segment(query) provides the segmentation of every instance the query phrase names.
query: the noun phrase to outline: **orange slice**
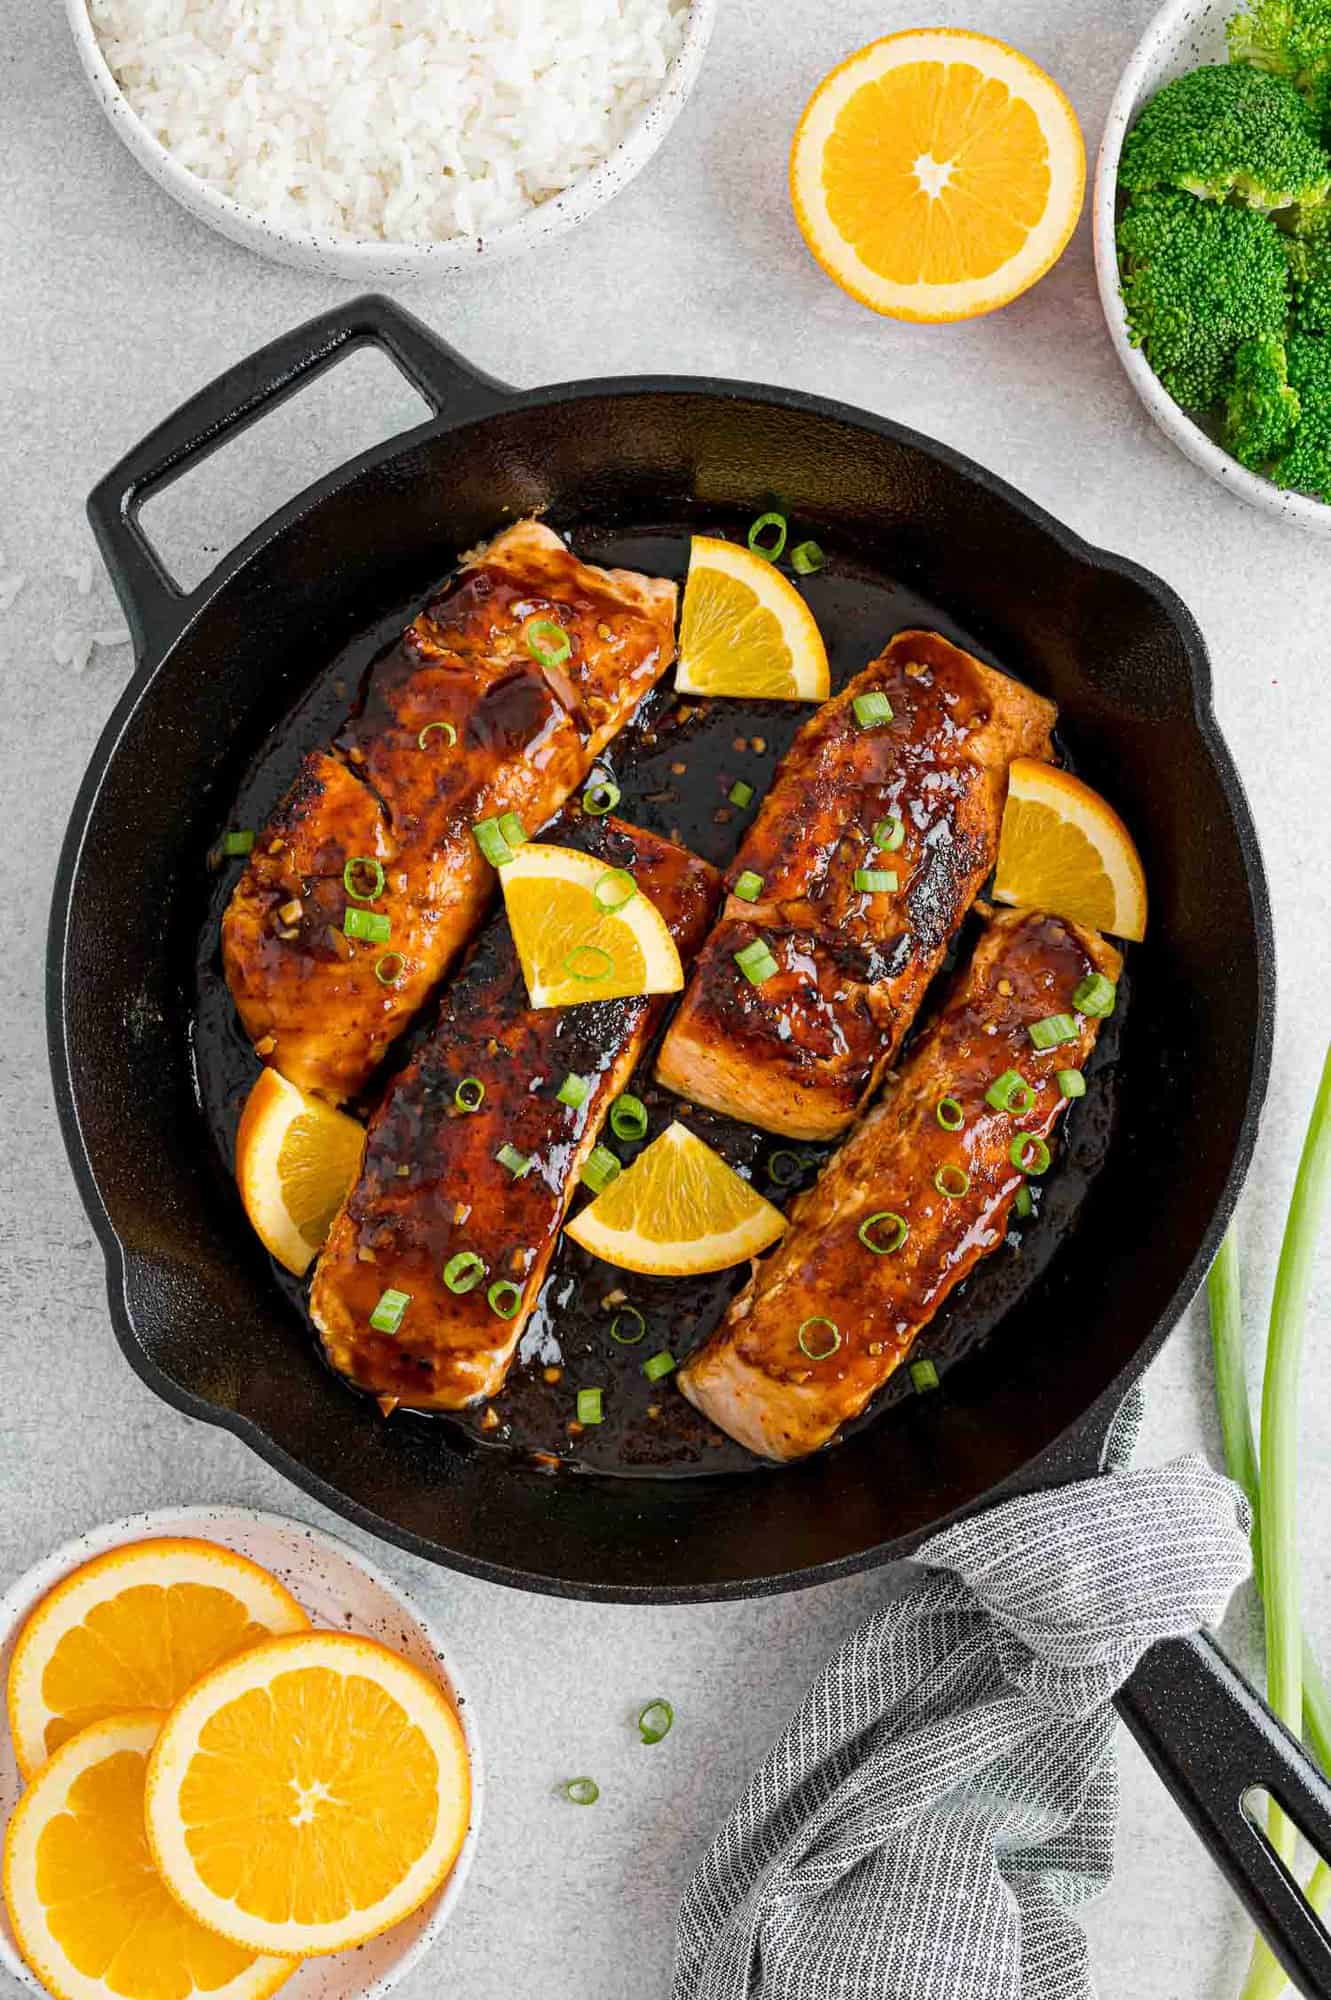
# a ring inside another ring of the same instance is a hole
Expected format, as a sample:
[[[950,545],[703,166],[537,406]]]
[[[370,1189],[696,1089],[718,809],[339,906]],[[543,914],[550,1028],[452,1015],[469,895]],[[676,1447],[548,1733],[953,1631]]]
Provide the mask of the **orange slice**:
[[[144,1784],[149,1755],[162,1723],[153,1712],[128,1712],[98,1721],[63,1745],[37,1775],[12,1814],[5,1838],[3,1880],[6,1909],[22,1955],[49,1993],[61,2000],[253,2000],[265,2000],[297,1969],[292,1959],[249,1954],[195,1923],[168,1892],[153,1863],[144,1829]]]
[[[960,30],[931,28],[890,35],[858,51],[822,80],[801,117],[792,145],[790,183],[796,219],[814,258],[856,300],[886,315],[908,320],[941,321],[973,317],[1009,303],[1046,272],[1066,247],[1081,209],[1085,178],[1084,148],[1076,116],[1059,87],[1030,60],[999,40]]]
[[[827,698],[831,681],[826,650],[814,618],[794,585],[767,558],[723,540],[694,536],[682,611],[676,690],[693,695],[821,701]]]
[[[332,1222],[358,1175],[364,1144],[364,1129],[355,1119],[301,1090],[271,1068],[265,1068],[251,1088],[236,1135],[236,1177],[248,1219],[270,1254],[296,1275],[302,1275],[326,1239]]]
[[[679,991],[684,983],[679,953],[664,919],[628,873],[578,850],[529,841],[499,871],[507,915],[533,1009],[542,1009],[602,999]]]
[[[785,1217],[700,1139],[676,1120],[636,1158],[635,1162],[565,1226],[567,1235],[596,1256],[617,1267],[662,1276],[682,1276],[721,1270],[757,1255],[776,1241],[786,1227]]]
[[[1064,770],[1034,759],[1017,759],[1011,764],[993,894],[1002,903],[1040,908],[1128,940],[1143,938],[1147,919],[1147,889],[1140,857],[1124,822],[1098,793]]]
[[[193,1918],[247,1950],[300,1956],[332,1953],[362,1943],[404,1919],[436,1890],[453,1865],[468,1827],[471,1779],[461,1726],[446,1693],[419,1670],[376,1642],[347,1633],[318,1631],[271,1641],[215,1669],[188,1693],[168,1717],[150,1759],[144,1802],[152,1857],[172,1892]]]
[[[9,1721],[20,1771],[28,1778],[60,1744],[96,1720],[120,1712],[149,1709],[166,1711],[195,1680],[221,1661],[266,1638],[308,1628],[309,1618],[290,1593],[260,1566],[231,1551],[203,1540],[172,1538],[135,1542],[109,1551],[71,1572],[41,1600],[20,1631],[11,1659],[7,1689]]]

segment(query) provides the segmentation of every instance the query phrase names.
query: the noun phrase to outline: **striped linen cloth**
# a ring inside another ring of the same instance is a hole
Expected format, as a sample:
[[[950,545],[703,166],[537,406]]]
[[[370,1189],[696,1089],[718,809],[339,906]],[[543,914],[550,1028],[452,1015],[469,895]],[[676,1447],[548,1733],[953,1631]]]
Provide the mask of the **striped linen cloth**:
[[[1249,1569],[1248,1511],[1239,1490],[1194,1456],[1155,1470],[1124,1470],[1141,1409],[1134,1393],[1115,1426],[1106,1451],[1107,1476],[1009,1502],[936,1535],[918,1551],[923,1573],[860,1628],[828,1664],[705,1855],[681,1903],[673,2000],[1093,2000],[1086,1939],[1071,1910],[1104,1891],[1112,1875],[1117,1800],[1112,1695],[1153,1641],[1215,1624]]]

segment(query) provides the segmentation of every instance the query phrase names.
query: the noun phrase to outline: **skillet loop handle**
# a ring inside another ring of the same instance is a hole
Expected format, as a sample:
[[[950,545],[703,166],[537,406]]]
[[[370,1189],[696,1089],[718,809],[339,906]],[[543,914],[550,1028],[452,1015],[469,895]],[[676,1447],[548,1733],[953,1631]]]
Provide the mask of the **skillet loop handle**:
[[[1296,1986],[1315,2000],[1331,2000],[1331,1937],[1266,1838],[1264,1803],[1251,1795],[1263,1790],[1276,1800],[1316,1852],[1331,1859],[1331,1786],[1250,1686],[1205,1636],[1164,1641],[1151,1649],[1116,1697],[1121,1715]]]
[[[139,519],[143,502],[347,355],[369,344],[384,350],[428,403],[434,422],[446,414],[450,422],[464,422],[499,409],[514,392],[469,364],[416,317],[385,296],[365,295],[304,323],[221,374],[164,421],[118,463],[89,496],[88,516],[128,620],[138,658],[164,651],[180,633],[208,582],[189,594],[180,589],[148,539]]]

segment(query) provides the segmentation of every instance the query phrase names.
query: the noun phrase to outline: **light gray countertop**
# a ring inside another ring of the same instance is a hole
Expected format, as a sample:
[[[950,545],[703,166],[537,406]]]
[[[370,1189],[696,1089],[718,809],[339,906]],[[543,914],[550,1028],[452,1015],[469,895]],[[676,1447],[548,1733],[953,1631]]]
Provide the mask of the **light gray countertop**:
[[[725,0],[701,85],[660,156],[609,210],[523,261],[402,298],[487,370],[526,387],[599,372],[700,372],[792,385],[900,417],[988,464],[1087,537],[1155,568],[1190,604],[1213,650],[1217,707],[1249,789],[1269,867],[1279,950],[1279,1014],[1272,1089],[1240,1222],[1254,1315],[1264,1310],[1292,1173],[1331,1013],[1331,761],[1326,692],[1331,583],[1327,546],[1247,511],[1189,467],[1148,425],[1112,355],[1095,297],[1086,222],[1059,267],[1005,313],[950,329],[881,321],[836,292],[804,254],[785,198],[785,149],[814,80],[859,43],[919,18],[898,0]],[[170,1502],[237,1500],[341,1526],[225,1434],[188,1422],[152,1397],[119,1357],[104,1304],[101,1261],[64,1159],[48,1089],[42,1008],[44,924],[58,842],[84,763],[131,666],[127,649],[98,651],[81,677],[54,657],[58,637],[117,624],[104,580],[80,596],[84,495],[124,448],[224,365],[351,290],[261,263],[187,219],[135,166],[93,108],[55,2],[0,1],[0,472],[0,569],[28,579],[0,626],[4,948],[0,964],[0,1585],[85,1524]],[[408,2000],[447,1990],[480,2000],[531,1990],[562,2000],[616,2000],[666,1991],[675,1901],[708,1835],[829,1650],[882,1596],[873,1576],[764,1602],[684,1609],[594,1608],[512,1593],[379,1550],[442,1620],[478,1699],[489,1755],[489,1815],[472,1883],[436,1957],[401,1990]],[[1228,1892],[1131,1744],[1124,1747],[1120,1876],[1089,1919],[1102,1991],[1147,2000],[1229,1994],[1243,1953],[1243,1925]],[[407,396],[356,362],[252,436],[179,488],[169,510],[174,548],[215,550],[347,451],[410,417]],[[970,0],[939,12],[1017,43],[1066,85],[1094,147],[1115,80],[1151,10],[1151,0]],[[1303,1411],[1306,1593],[1314,1634],[1331,1629],[1331,1403],[1322,1392],[1331,1346],[1325,1256],[1310,1333]],[[1216,1446],[1204,1319],[1195,1307],[1150,1373],[1146,1458]],[[679,1722],[660,1749],[641,1750],[625,1720],[656,1692],[670,1694]],[[601,1780],[599,1809],[576,1813],[551,1795],[557,1779],[583,1769]],[[1243,1604],[1225,1636],[1251,1666],[1251,1610]],[[1143,1257],[1152,1255],[1152,1218],[1124,1217]]]

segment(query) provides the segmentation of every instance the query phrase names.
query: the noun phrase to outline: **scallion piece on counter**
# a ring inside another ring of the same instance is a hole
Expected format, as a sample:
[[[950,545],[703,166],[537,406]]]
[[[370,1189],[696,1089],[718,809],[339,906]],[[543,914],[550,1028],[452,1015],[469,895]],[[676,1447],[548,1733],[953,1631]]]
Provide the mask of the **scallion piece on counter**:
[[[521,1179],[530,1171],[535,1162],[535,1155],[525,1155],[509,1142],[505,1141],[496,1152],[495,1159],[516,1179]]]
[[[1114,1011],[1116,1000],[1116,984],[1098,971],[1082,980],[1075,989],[1072,997],[1074,1006],[1083,1013],[1094,1018],[1108,1018]]]
[[[964,1124],[964,1109],[957,1097],[950,1095],[945,1095],[937,1101],[935,1116],[938,1124],[945,1131],[954,1132],[961,1130]]]
[[[791,1186],[802,1176],[803,1165],[798,1155],[787,1149],[779,1149],[771,1154],[767,1163],[767,1170],[770,1177],[777,1186]]]
[[[616,1312],[610,1326],[610,1336],[618,1345],[638,1345],[646,1335],[646,1321],[641,1312],[630,1306],[624,1306]]]
[[[910,1364],[910,1378],[917,1393],[925,1393],[939,1389],[939,1378],[935,1364],[930,1359],[921,1359]]]
[[[642,1372],[649,1381],[661,1380],[673,1372],[677,1365],[673,1355],[664,1350],[654,1355],[642,1364]]]
[[[939,1193],[949,1200],[959,1200],[968,1192],[971,1184],[969,1173],[965,1170],[952,1164],[944,1164],[937,1169],[934,1178],[934,1186]]]
[[[889,852],[898,851],[904,843],[905,833],[905,823],[900,817],[893,815],[880,820],[874,828],[872,837],[875,846],[881,850]]]
[[[593,1806],[600,1797],[599,1787],[592,1778],[584,1776],[568,1780],[563,1787],[563,1794],[567,1801],[579,1806]]]
[[[523,627],[523,637],[529,653],[542,667],[556,667],[570,656],[572,645],[570,637],[566,630],[555,621],[546,619],[532,619]]]
[[[582,796],[583,811],[592,816],[602,816],[608,813],[619,803],[622,796],[621,789],[612,777],[608,775],[591,781],[585,789]]]
[[[1018,1133],[1012,1140],[1009,1150],[1010,1162],[1026,1175],[1042,1175],[1048,1168],[1051,1158],[1048,1146],[1039,1135],[1031,1133]]]
[[[734,958],[741,971],[751,984],[759,986],[778,972],[778,966],[765,940],[760,938],[752,941],[734,954]]]
[[[1082,1072],[1075,1069],[1062,1069],[1056,1072],[1056,1082],[1062,1096],[1068,1099],[1082,1098],[1086,1093],[1086,1081]]]
[[[345,937],[373,943],[387,943],[391,935],[391,922],[386,914],[359,907],[349,907],[344,911],[343,930]]]
[[[614,914],[632,901],[638,892],[637,885],[631,873],[624,869],[610,869],[597,880],[593,889],[593,899],[599,909],[606,914]]]
[[[343,873],[343,885],[346,895],[354,901],[361,903],[370,903],[382,896],[385,885],[385,875],[381,863],[373,857],[354,856],[345,861]]]
[[[509,1280],[496,1280],[487,1289],[487,1300],[493,1312],[502,1319],[509,1320],[516,1316],[522,1302],[522,1288]]]
[[[478,1110],[486,1095],[485,1084],[476,1076],[468,1076],[460,1081],[454,1092],[454,1103],[460,1110],[470,1113]]]
[[[673,1706],[664,1698],[657,1698],[644,1706],[639,1713],[637,1720],[642,1742],[646,1745],[653,1745],[661,1741],[669,1734],[674,1722]]]
[[[799,575],[808,575],[823,569],[826,560],[824,552],[818,544],[810,539],[795,546],[791,553],[790,561],[792,569]]]
[[[592,1150],[580,1171],[580,1180],[597,1194],[603,1191],[622,1171],[621,1163],[609,1149],[599,1144]]]
[[[577,1109],[581,1107],[590,1093],[591,1085],[590,1080],[582,1076],[571,1073],[564,1078],[556,1094],[557,1100],[570,1108]]]
[[[370,1316],[371,1329],[387,1334],[394,1335],[398,1332],[411,1297],[409,1293],[393,1288],[387,1288],[381,1294]]]
[[[498,822],[499,832],[511,850],[516,850],[527,841],[527,834],[520,816],[515,812],[509,811],[500,816]]]
[[[1046,1017],[1028,1026],[1028,1035],[1033,1045],[1040,1050],[1047,1050],[1063,1043],[1076,1040],[1078,1035],[1078,1027],[1074,1017],[1064,1012]]]
[[[907,1219],[893,1211],[878,1211],[866,1217],[857,1230],[858,1240],[876,1255],[892,1254],[900,1250],[910,1234]]]
[[[889,698],[880,689],[855,696],[852,706],[857,723],[862,728],[867,729],[891,722],[894,714]]]
[[[428,749],[428,740],[432,733],[439,732],[447,746],[452,747],[458,742],[458,731],[451,721],[441,720],[429,723],[420,732],[417,739],[419,748],[423,750]]]
[[[788,527],[786,517],[777,511],[762,514],[752,523],[748,531],[747,544],[750,551],[773,563],[779,560],[786,546]]]
[[[1014,1202],[1014,1211],[1018,1217],[1024,1219],[1028,1218],[1033,1214],[1034,1204],[1030,1188],[1024,1184],[1018,1188]]]
[[[1033,1087],[1014,1070],[1010,1069],[1001,1074],[985,1092],[985,1102],[1000,1113],[1005,1111],[1020,1116],[1029,1111],[1034,1104],[1035,1096]]]
[[[749,902],[755,901],[762,891],[764,878],[752,870],[743,870],[733,883],[733,893],[742,900]]]
[[[473,824],[472,832],[483,855],[494,867],[499,868],[514,860],[513,850],[503,832],[498,817],[489,817]]]
[[[610,1123],[615,1136],[622,1141],[630,1142],[642,1139],[648,1130],[648,1114],[642,1101],[631,1093],[623,1093],[612,1105],[610,1113]]]
[[[842,1343],[842,1336],[836,1323],[826,1316],[814,1315],[805,1319],[798,1328],[797,1341],[802,1352],[811,1359],[817,1361],[829,1358],[837,1351]]]
[[[600,1425],[603,1420],[602,1398],[603,1392],[600,1386],[578,1390],[576,1400],[576,1411],[577,1421],[584,1426]]]
[[[732,786],[727,796],[730,803],[741,809],[745,808],[751,803],[754,796],[754,788],[745,781],[736,781]]]
[[[382,955],[375,963],[373,970],[376,981],[387,987],[394,987],[399,983],[405,966],[405,961],[401,952],[391,951]]]
[[[443,1272],[444,1281],[448,1289],[454,1294],[463,1295],[473,1290],[484,1279],[486,1268],[482,1259],[475,1252],[458,1252],[448,1260]]]
[[[872,869],[856,869],[853,874],[853,887],[857,893],[875,894],[896,892],[898,886],[898,876],[896,871]]]
[[[597,983],[609,977],[614,969],[614,960],[610,953],[599,947],[583,944],[575,947],[564,957],[561,967],[570,977],[582,983]]]
[[[246,856],[252,851],[257,836],[253,829],[236,829],[224,833],[221,846],[223,855],[229,858]]]

